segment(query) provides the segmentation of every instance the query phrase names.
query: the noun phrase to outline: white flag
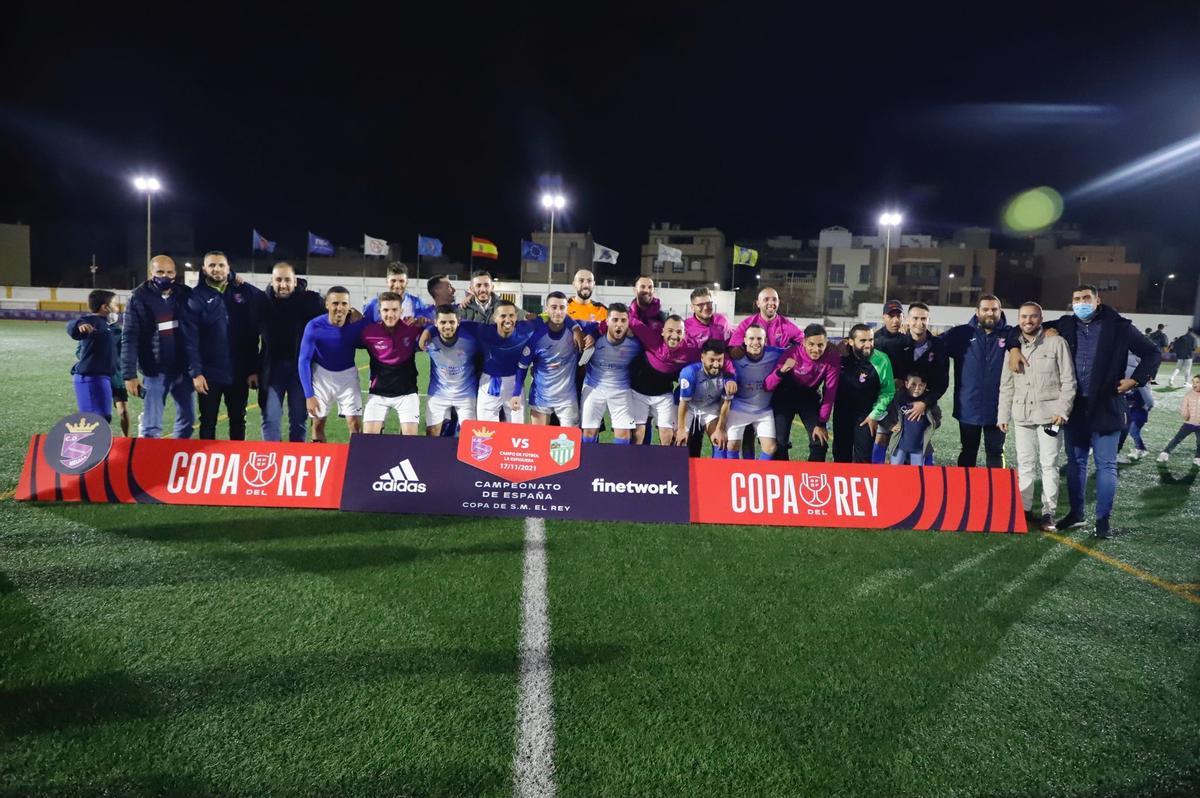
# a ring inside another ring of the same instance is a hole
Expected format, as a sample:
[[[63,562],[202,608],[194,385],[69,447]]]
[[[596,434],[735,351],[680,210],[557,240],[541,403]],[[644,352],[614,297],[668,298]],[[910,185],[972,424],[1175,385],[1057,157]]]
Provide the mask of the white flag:
[[[661,262],[682,263],[682,251],[677,248],[670,247],[660,243],[658,246],[658,260]]]
[[[615,250],[604,246],[594,242],[594,253],[593,262],[616,264],[618,260],[619,253]]]
[[[387,241],[382,239],[374,238],[364,234],[364,253],[369,256],[381,256],[386,257],[389,253],[389,247]]]

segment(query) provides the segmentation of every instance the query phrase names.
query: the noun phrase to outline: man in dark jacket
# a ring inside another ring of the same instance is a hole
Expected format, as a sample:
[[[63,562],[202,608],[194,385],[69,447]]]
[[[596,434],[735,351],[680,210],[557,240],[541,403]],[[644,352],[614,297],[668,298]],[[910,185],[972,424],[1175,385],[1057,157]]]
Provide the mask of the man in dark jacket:
[[[297,278],[293,266],[286,262],[280,262],[273,267],[261,318],[261,333],[262,343],[258,401],[262,414],[262,440],[280,442],[283,410],[286,402],[290,442],[304,442],[306,435],[307,409],[297,367],[299,347],[305,326],[312,319],[325,313],[324,301],[320,294],[306,289],[306,281]]]
[[[1117,486],[1117,454],[1121,433],[1127,426],[1125,393],[1146,384],[1159,368],[1161,356],[1157,348],[1125,318],[1101,302],[1098,289],[1092,285],[1079,285],[1072,295],[1073,314],[1053,322],[1053,327],[1069,343],[1075,367],[1077,392],[1066,428],[1067,473],[1071,512],[1056,523],[1059,531],[1084,525],[1085,494],[1089,453],[1094,457],[1097,473],[1096,525],[1094,536],[1101,538],[1111,538],[1110,516]],[[1125,377],[1130,353],[1142,359],[1129,377]]]
[[[926,386],[924,394],[912,403],[906,415],[910,421],[918,421],[927,413],[934,424],[941,425],[940,399],[949,388],[949,360],[944,339],[929,332],[930,310],[927,304],[915,301],[909,305],[907,339],[894,373],[904,375],[915,373],[920,374]],[[931,443],[927,448],[924,461],[926,465],[933,465],[933,452]]]
[[[245,421],[249,390],[258,388],[259,354],[259,318],[265,297],[261,290],[249,283],[234,281],[226,255],[218,250],[204,255],[201,280],[189,299],[189,307],[196,320],[197,336],[186,343],[193,348],[192,359],[199,358],[201,373],[194,378],[200,413],[200,438],[211,440],[216,438],[216,425],[223,398],[228,416],[230,440],[245,440]]]
[[[126,307],[121,343],[121,371],[129,395],[143,397],[143,411],[139,417],[139,437],[160,438],[166,398],[169,393],[175,402],[176,411],[173,435],[180,439],[191,438],[194,429],[193,376],[199,373],[199,362],[190,362],[186,341],[195,335],[195,325],[187,307],[190,288],[176,282],[176,265],[169,256],[154,256],[149,265],[148,280],[134,290]]]
[[[947,355],[953,360],[955,377],[953,415],[958,420],[961,446],[958,465],[962,467],[976,467],[981,436],[985,447],[985,460],[987,467],[1004,468],[1005,433],[997,426],[1000,379],[1005,365],[1007,336],[1014,329],[1007,324],[999,299],[992,295],[984,295],[979,298],[975,317],[968,323],[954,327],[943,336]]]
[[[1197,344],[1196,338],[1192,335],[1191,330],[1185,330],[1183,334],[1171,344],[1172,351],[1176,358],[1176,367],[1172,373],[1169,384],[1174,389],[1176,380],[1182,371],[1183,377],[1183,385],[1186,389],[1190,383],[1194,352]]]
[[[907,374],[906,365],[911,359],[911,340],[906,332],[902,331],[904,312],[903,304],[898,300],[892,299],[883,304],[881,326],[876,329],[874,340],[876,350],[881,352],[889,358],[897,384],[897,389],[901,388]],[[886,462],[888,445],[891,435],[891,430],[900,419],[893,417],[893,410],[889,409],[889,414],[879,425],[872,451],[871,462],[877,464]]]

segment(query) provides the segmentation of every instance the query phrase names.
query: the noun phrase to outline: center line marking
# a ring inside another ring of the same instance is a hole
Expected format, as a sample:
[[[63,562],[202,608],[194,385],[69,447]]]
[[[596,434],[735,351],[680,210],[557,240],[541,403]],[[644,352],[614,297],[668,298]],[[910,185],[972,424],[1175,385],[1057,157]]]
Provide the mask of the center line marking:
[[[556,794],[554,754],[555,742],[550,641],[550,631],[545,522],[540,518],[528,518],[525,522],[525,553],[521,606],[521,628],[516,740],[513,764],[514,776],[514,797],[549,798]]]

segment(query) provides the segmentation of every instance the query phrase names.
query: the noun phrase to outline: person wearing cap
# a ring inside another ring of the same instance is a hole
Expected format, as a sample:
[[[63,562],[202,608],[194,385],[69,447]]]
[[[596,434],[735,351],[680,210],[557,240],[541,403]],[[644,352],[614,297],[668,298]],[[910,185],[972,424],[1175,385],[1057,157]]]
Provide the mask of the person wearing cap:
[[[893,375],[897,378],[897,390],[903,387],[903,378],[907,373],[906,364],[911,361],[912,339],[902,329],[904,306],[899,300],[892,299],[884,303],[882,310],[882,323],[875,333],[874,342],[875,350],[885,354],[891,363]],[[888,416],[879,424],[871,454],[871,463],[881,464],[886,462],[888,446],[893,429],[898,422],[898,418],[893,417],[896,411],[894,403],[889,409]]]

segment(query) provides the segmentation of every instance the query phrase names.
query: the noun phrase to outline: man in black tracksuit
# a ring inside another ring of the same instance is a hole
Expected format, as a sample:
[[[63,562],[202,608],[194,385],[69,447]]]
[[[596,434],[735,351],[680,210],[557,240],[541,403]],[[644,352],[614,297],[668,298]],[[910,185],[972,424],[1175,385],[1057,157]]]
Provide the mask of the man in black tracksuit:
[[[262,414],[262,440],[267,441],[281,441],[283,408],[288,408],[288,441],[303,442],[306,437],[307,408],[297,366],[300,341],[305,327],[310,320],[325,313],[324,301],[320,294],[307,289],[306,281],[297,278],[290,263],[280,262],[273,267],[260,320],[262,345],[260,358],[258,403]]]
[[[215,439],[217,420],[223,398],[229,419],[229,440],[245,440],[245,421],[249,390],[258,388],[258,363],[259,318],[265,295],[256,287],[248,283],[239,284],[233,279],[226,256],[214,250],[204,256],[202,277],[188,302],[196,321],[197,338],[188,344],[196,347],[201,365],[201,374],[196,377],[200,422],[200,439]]]
[[[873,333],[865,324],[856,324],[851,330],[843,357],[833,412],[833,456],[835,462],[871,463],[872,446],[879,421],[884,417],[895,394],[895,384],[889,359],[882,353],[873,349]]]

